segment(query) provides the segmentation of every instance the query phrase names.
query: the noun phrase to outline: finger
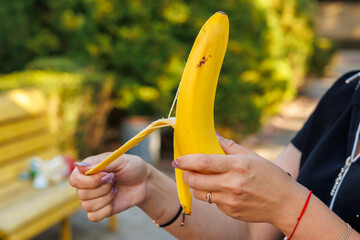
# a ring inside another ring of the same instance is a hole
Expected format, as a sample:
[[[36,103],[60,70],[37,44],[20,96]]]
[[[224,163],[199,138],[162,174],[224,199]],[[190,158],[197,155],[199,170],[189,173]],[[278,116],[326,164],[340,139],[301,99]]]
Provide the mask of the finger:
[[[223,176],[220,174],[205,174],[196,172],[188,171],[184,171],[183,175],[183,179],[186,184],[193,189],[207,191],[205,190],[210,191],[210,190],[215,191],[220,191],[221,189],[220,183],[223,182]]]
[[[79,199],[82,200],[88,200],[98,198],[103,196],[109,193],[109,192],[112,187],[112,185],[108,184],[104,184],[99,187],[94,189],[77,189],[77,194]]]
[[[110,155],[113,153],[109,152],[106,152],[104,153],[103,153],[96,155],[88,157],[82,162],[86,162],[89,163],[92,165],[96,165],[102,161]]]
[[[85,174],[90,168],[91,170],[92,165],[89,163],[82,161],[84,162],[75,162],[75,165],[77,169],[78,169],[80,173]]]
[[[104,153],[92,156],[89,157],[80,162],[76,162],[75,165],[79,170],[81,173],[85,174],[85,172],[86,172],[95,166],[111,154],[110,152],[106,152],[108,153]]]
[[[104,184],[105,183],[112,181],[114,181],[114,173],[111,173],[101,172],[97,174],[91,175],[85,175],[81,173],[80,173],[79,169],[75,168],[72,173],[69,180],[70,183],[73,187],[81,189],[92,189],[97,188]]]
[[[95,212],[88,212],[88,219],[93,222],[98,222],[110,216],[111,216],[112,212],[112,206],[113,205],[109,204]]]
[[[237,144],[232,140],[223,138],[224,137],[218,136],[218,140],[224,152],[228,155],[236,155],[241,154],[241,155],[245,154],[246,155],[252,155],[253,153],[253,152]]]
[[[184,170],[198,171],[202,172],[221,173],[229,171],[231,168],[231,162],[229,161],[229,157],[225,155],[205,154],[191,154],[189,155],[182,156],[178,158],[177,157],[178,164],[178,168]]]
[[[84,174],[96,166],[104,160],[109,156],[111,155],[111,152],[108,152],[100,154],[92,156],[91,156],[87,158],[82,162],[80,162],[76,163],[76,165],[80,171]],[[108,168],[103,170],[103,171],[108,172],[112,172],[113,170],[113,168]]]
[[[207,202],[207,197],[209,193],[209,203],[217,203],[219,201],[218,196],[220,195],[219,192],[213,191],[207,191],[193,190],[193,195],[196,199]]]
[[[95,212],[103,208],[107,205],[110,204],[114,197],[114,195],[112,192],[108,192],[106,195],[98,198],[82,201],[82,207],[85,211],[90,212]]]

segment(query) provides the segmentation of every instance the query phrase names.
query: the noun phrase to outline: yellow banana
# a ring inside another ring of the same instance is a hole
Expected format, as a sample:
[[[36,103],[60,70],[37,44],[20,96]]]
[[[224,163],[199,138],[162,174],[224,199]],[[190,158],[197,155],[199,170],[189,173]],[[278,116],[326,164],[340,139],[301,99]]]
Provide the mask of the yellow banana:
[[[217,84],[220,71],[227,47],[229,31],[229,22],[226,14],[222,12],[217,12],[203,25],[196,39],[187,61],[180,84],[176,112],[176,120],[174,138],[174,159],[183,155],[198,153],[213,154],[225,154],[219,144],[215,133],[213,112],[214,102]],[[185,214],[191,214],[191,195],[188,187],[184,182],[182,176],[183,170],[176,169],[176,179],[179,198]]]
[[[187,61],[180,84],[176,110],[176,124],[174,119],[161,119],[151,124],[108,157],[92,169],[85,174],[93,174],[99,172],[112,162],[155,130],[161,127],[172,126],[174,129],[174,159],[176,160],[179,156],[196,153],[215,154],[225,154],[222,149],[217,140],[214,126],[213,109],[218,78],[227,47],[229,32],[229,24],[227,15],[222,12],[217,12],[203,25],[195,41]],[[188,186],[184,183],[182,175],[182,170],[176,169],[175,172],[179,199],[185,214],[191,214],[191,201],[192,197]]]

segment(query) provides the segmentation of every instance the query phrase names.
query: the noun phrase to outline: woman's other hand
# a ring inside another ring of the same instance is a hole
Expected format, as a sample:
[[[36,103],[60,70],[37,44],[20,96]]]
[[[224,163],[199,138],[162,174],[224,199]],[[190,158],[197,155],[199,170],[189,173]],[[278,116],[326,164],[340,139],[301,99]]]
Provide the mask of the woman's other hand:
[[[92,221],[97,222],[105,218],[134,206],[141,204],[145,199],[147,192],[147,181],[150,175],[150,171],[146,163],[139,157],[131,155],[123,155],[112,163],[101,172],[93,175],[85,175],[86,170],[87,171],[110,155],[110,153],[106,153],[87,158],[82,162],[76,164],[77,166],[72,173],[69,180],[71,185],[77,189],[77,193],[79,198],[82,202],[83,209],[88,212],[88,218]]]

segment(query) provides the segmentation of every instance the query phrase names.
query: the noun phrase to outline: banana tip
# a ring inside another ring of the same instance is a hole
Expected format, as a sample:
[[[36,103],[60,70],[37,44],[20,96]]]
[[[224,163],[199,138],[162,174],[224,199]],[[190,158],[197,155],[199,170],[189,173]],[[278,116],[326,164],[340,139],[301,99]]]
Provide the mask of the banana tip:
[[[216,12],[224,15],[228,15],[226,13],[222,11],[221,11]]]

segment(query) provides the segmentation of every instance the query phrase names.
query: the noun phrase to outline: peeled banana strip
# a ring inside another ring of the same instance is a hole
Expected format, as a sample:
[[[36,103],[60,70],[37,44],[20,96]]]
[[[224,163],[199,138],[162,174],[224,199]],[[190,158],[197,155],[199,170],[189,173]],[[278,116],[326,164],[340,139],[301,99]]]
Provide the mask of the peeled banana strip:
[[[160,128],[171,126],[173,127],[175,124],[175,118],[168,118],[166,119],[160,119],[153,122],[135,136],[129,140],[105,159],[94,167],[86,172],[85,174],[88,175],[94,174],[99,172],[109,165],[111,163],[130,149],[135,146],[149,135],[156,130]]]

